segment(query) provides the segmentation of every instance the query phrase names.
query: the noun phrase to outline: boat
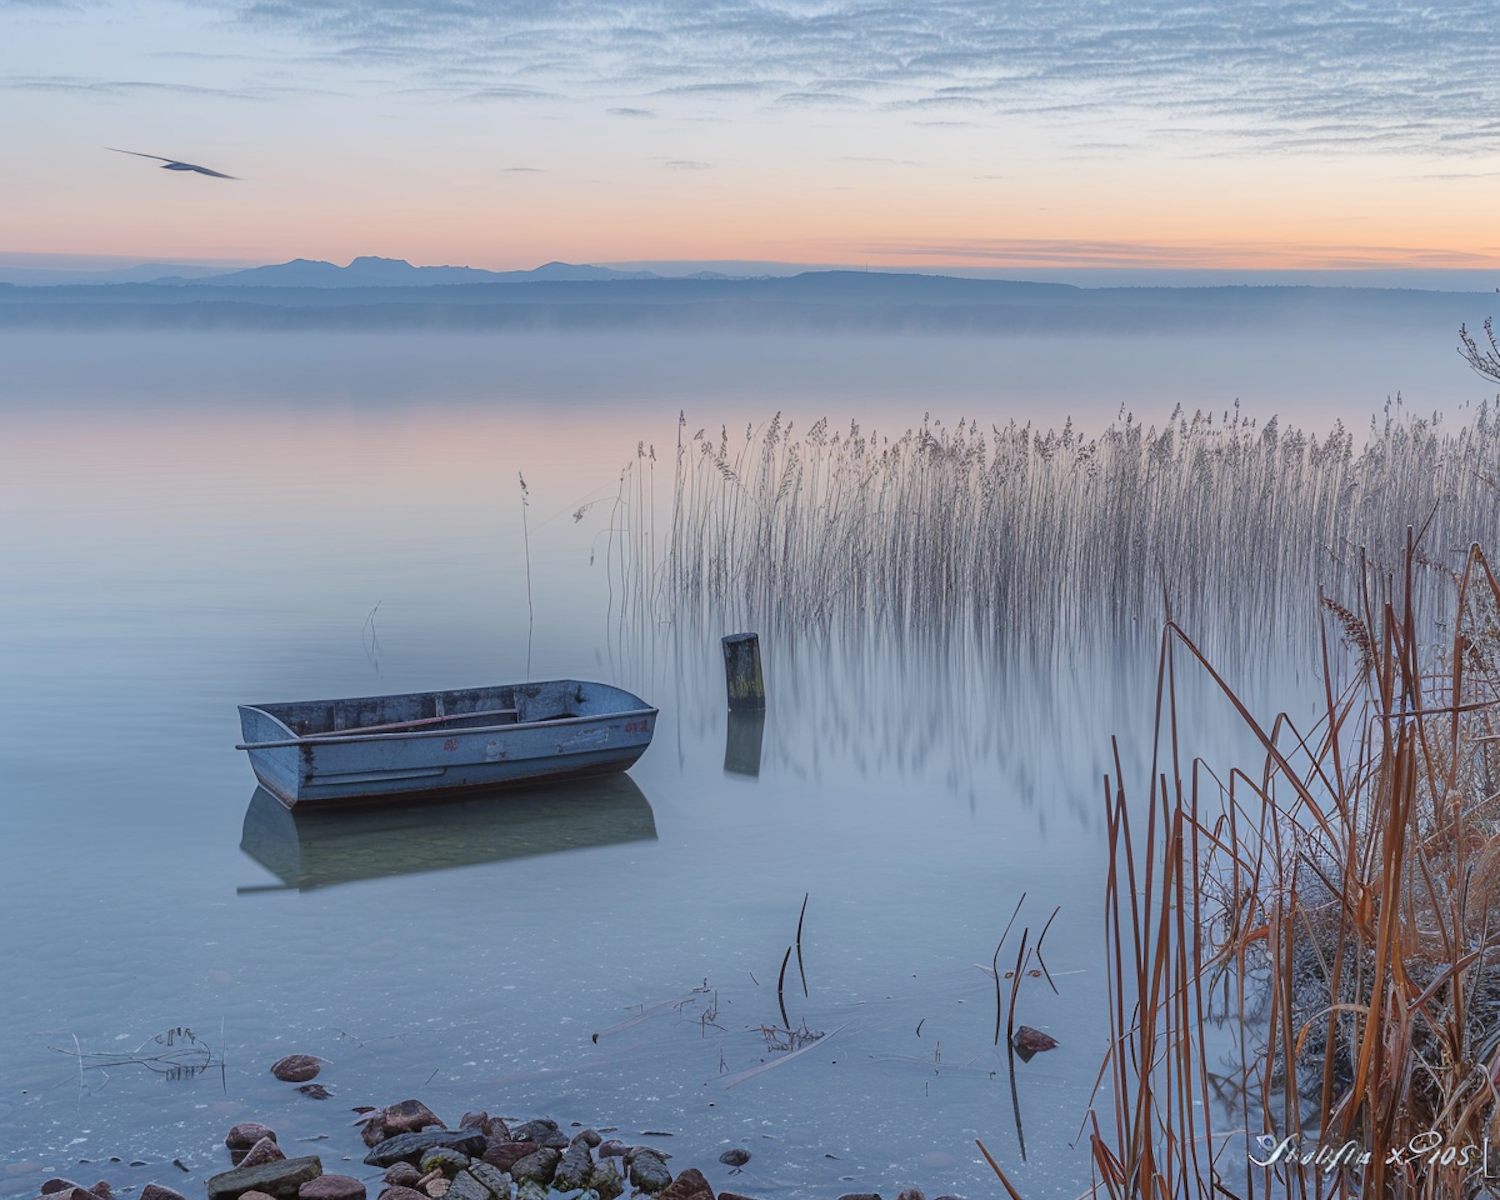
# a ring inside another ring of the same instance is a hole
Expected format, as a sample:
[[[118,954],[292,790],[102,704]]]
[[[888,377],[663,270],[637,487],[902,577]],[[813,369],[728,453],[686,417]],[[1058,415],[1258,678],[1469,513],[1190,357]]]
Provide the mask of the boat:
[[[508,788],[501,792],[464,792],[436,803],[431,799],[364,806],[356,820],[335,805],[289,808],[264,788],[256,787],[243,821],[241,849],[280,881],[236,888],[241,895],[287,890],[306,891],[355,881],[442,870],[657,839],[654,815],[648,800],[629,774],[616,773],[579,780]]]
[[[648,749],[658,711],[630,692],[605,684],[571,679],[380,696],[239,706],[244,749],[259,783],[289,808],[373,800],[444,796],[470,790],[575,778],[625,771]]]

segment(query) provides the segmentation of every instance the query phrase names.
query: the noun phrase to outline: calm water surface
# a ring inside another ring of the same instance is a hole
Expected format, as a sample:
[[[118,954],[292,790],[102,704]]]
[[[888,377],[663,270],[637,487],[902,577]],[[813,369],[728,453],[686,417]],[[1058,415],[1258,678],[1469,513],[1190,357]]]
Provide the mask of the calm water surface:
[[[1481,393],[1442,347],[1373,346],[1357,371],[1293,340],[1114,342],[1101,362],[1058,343],[927,339],[620,338],[532,339],[5,335],[0,456],[0,809],[7,1002],[0,1013],[0,1187],[22,1196],[53,1173],[130,1188],[153,1178],[186,1191],[226,1165],[221,1136],[235,1120],[266,1120],[287,1145],[361,1174],[350,1107],[419,1096],[451,1123],[467,1108],[669,1134],[674,1161],[751,1195],[833,1196],[852,1191],[990,1194],[995,1182],[973,1144],[981,1137],[1031,1197],[1077,1195],[1088,1176],[1077,1138],[1107,1035],[1100,917],[1105,858],[1099,793],[1115,733],[1131,778],[1146,777],[1155,644],[1079,648],[1047,662],[986,661],[961,641],[773,636],[764,645],[771,702],[760,750],[725,727],[718,628],[622,627],[605,566],[620,470],[654,445],[663,502],[680,407],[694,425],[759,423],[775,411],[905,429],[923,415],[1102,425],[1125,403],[1147,419],[1242,400],[1315,428],[1365,421],[1400,387],[1414,406],[1453,408]],[[663,710],[655,744],[626,780],[376,823],[295,822],[256,790],[237,742],[235,704],[468,685],[524,678],[591,677],[634,688]],[[1044,950],[1057,990],[1026,977],[1016,1015],[1062,1043],[1016,1070],[1025,1162],[987,966],[1023,892],[1008,955],[1060,905]],[[784,994],[791,1021],[829,1036],[793,1061],[770,1051],[761,1027],[780,1023],[776,979],[806,894],[805,997],[793,957]],[[1241,664],[1240,678],[1259,709],[1309,713],[1316,696],[1298,663]],[[1227,708],[1189,681],[1193,746],[1216,762],[1249,751]],[[213,1069],[180,1079],[130,1060],[165,1050],[148,1039],[185,1026],[212,1049]],[[310,1100],[268,1076],[269,1062],[292,1051],[324,1056],[331,1100]],[[754,1152],[746,1174],[730,1182],[717,1154],[731,1144]]]

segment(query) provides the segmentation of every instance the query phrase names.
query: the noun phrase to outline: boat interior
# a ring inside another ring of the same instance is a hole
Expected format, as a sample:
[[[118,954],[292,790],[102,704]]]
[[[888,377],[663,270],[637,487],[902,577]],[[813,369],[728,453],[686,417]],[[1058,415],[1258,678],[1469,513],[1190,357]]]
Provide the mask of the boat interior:
[[[591,704],[590,689],[574,680],[374,697],[255,705],[262,711],[282,722],[299,738],[355,732],[391,732],[459,729],[573,718],[601,711],[599,704]]]

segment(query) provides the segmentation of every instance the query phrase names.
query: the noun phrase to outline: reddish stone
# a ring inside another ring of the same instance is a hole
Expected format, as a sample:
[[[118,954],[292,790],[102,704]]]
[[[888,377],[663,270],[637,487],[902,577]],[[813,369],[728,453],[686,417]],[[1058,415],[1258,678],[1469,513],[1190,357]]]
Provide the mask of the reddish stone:
[[[695,1168],[687,1168],[676,1176],[674,1180],[657,1194],[658,1200],[715,1200],[714,1192],[705,1177]]]
[[[417,1132],[434,1125],[443,1127],[443,1122],[424,1104],[414,1099],[409,1099],[387,1107],[382,1112],[381,1116],[384,1129],[384,1137],[389,1138],[403,1133]]]
[[[81,1187],[77,1184],[62,1178],[54,1178],[48,1180],[41,1185],[40,1194],[49,1195],[58,1192],[66,1191],[70,1192]]]
[[[241,1168],[247,1168],[261,1165],[266,1163],[284,1160],[286,1156],[277,1143],[270,1138],[262,1138],[241,1157],[236,1165]]]
[[[1019,1055],[1027,1062],[1033,1055],[1056,1048],[1059,1043],[1048,1034],[1024,1025],[1016,1030],[1012,1036],[1012,1043]]]
[[[379,1195],[378,1200],[429,1200],[426,1194],[401,1185],[393,1185],[383,1190]]]
[[[299,1200],[366,1200],[366,1188],[359,1179],[347,1175],[327,1174],[304,1183],[298,1189]]]
[[[393,1165],[385,1172],[384,1179],[390,1184],[407,1187],[413,1187],[421,1176],[419,1169],[413,1164],[402,1159]]]
[[[459,1128],[475,1128],[487,1131],[487,1126],[490,1120],[489,1115],[486,1111],[476,1112],[465,1112],[459,1123]]]
[[[225,1145],[232,1150],[248,1150],[257,1142],[264,1138],[268,1138],[273,1142],[277,1140],[276,1132],[265,1125],[255,1122],[245,1122],[234,1125],[225,1137]]]
[[[540,1147],[534,1142],[503,1142],[488,1148],[482,1156],[482,1160],[508,1173],[515,1162],[537,1151]]]
[[[187,1200],[184,1196],[170,1189],[155,1183],[147,1183],[142,1191],[138,1200]]]
[[[87,1190],[102,1200],[112,1200],[112,1192],[108,1181],[101,1180]]]
[[[280,1081],[294,1083],[304,1083],[316,1077],[321,1069],[321,1061],[311,1055],[295,1054],[280,1059],[271,1066],[270,1071]]]

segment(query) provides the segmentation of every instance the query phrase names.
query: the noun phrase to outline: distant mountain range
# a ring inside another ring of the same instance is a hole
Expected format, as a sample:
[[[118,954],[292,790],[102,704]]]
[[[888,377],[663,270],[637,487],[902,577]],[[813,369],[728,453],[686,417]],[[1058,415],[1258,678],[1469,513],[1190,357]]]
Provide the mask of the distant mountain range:
[[[603,267],[551,262],[533,269],[497,272],[468,267],[446,266],[414,266],[405,260],[361,255],[344,268],[325,261],[298,258],[285,263],[240,270],[191,281],[216,286],[299,287],[345,288],[354,287],[400,287],[500,283],[655,279],[660,277],[647,271],[621,271]],[[165,276],[152,281],[158,283],[180,283],[181,279]]]
[[[1081,288],[1073,285],[872,271],[810,271],[791,276],[731,277],[708,271],[682,277],[553,262],[529,271],[492,272],[462,267],[416,267],[401,260],[362,256],[345,267],[306,259],[194,279],[29,286],[0,282],[0,327],[145,328],[550,330],[739,328],[874,333],[1097,334],[1351,325],[1429,330],[1434,338],[1451,339],[1462,322],[1476,328],[1496,307],[1494,294],[1349,287],[1261,286]]]

